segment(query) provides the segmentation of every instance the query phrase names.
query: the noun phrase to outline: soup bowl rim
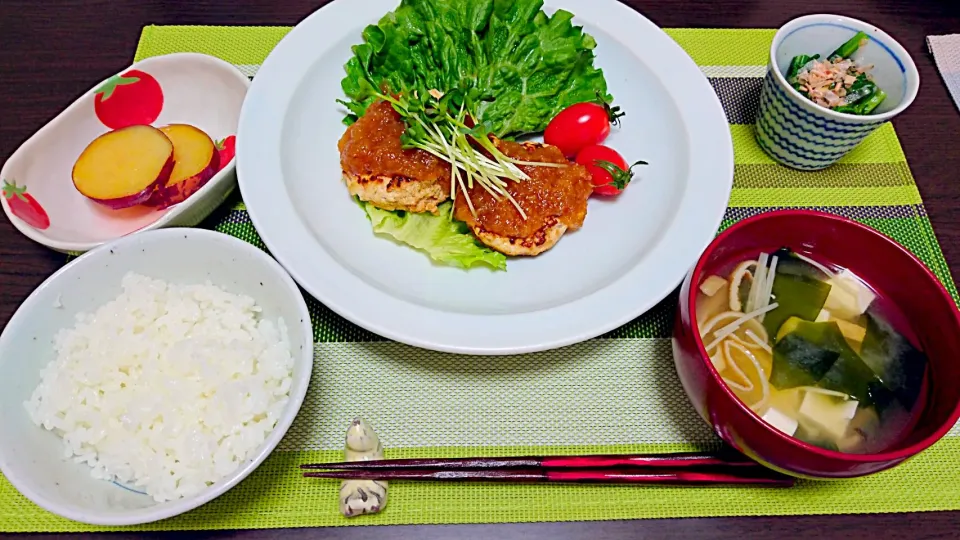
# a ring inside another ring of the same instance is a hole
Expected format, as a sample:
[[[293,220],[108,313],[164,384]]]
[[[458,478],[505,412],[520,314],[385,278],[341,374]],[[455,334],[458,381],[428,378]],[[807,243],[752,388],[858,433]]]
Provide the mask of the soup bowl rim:
[[[903,448],[875,453],[850,453],[825,449],[805,442],[793,436],[788,435],[771,425],[742,401],[724,381],[710,359],[700,335],[696,312],[696,302],[700,278],[705,277],[705,267],[712,254],[742,229],[755,223],[777,217],[808,217],[831,220],[844,226],[857,228],[871,236],[878,242],[886,243],[906,257],[925,274],[926,278],[934,283],[942,299],[952,307],[951,312],[954,328],[960,328],[960,310],[941,281],[928,267],[906,248],[881,232],[846,217],[815,210],[791,209],[767,212],[741,220],[720,233],[703,252],[692,270],[688,298],[682,299],[689,311],[691,332],[700,361],[704,362],[712,380],[722,391],[727,400],[732,402],[753,420],[760,424],[770,437],[774,437],[787,444],[828,459],[859,463],[893,462],[904,460],[927,449],[948,433],[960,418],[960,400],[953,405],[953,410],[947,420],[932,433],[923,439]]]

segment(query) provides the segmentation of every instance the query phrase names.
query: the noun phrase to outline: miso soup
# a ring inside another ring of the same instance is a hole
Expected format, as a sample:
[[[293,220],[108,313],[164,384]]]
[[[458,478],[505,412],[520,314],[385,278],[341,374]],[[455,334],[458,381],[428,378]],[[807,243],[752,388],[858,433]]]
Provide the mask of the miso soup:
[[[911,340],[915,339],[905,317],[848,269],[839,268],[783,248],[773,253],[762,253],[755,259],[743,260],[718,275],[709,276],[700,284],[696,304],[696,318],[700,336],[713,364],[729,388],[768,424],[791,436],[820,447],[850,453],[873,453],[885,450],[905,435],[922,409],[928,358]]]

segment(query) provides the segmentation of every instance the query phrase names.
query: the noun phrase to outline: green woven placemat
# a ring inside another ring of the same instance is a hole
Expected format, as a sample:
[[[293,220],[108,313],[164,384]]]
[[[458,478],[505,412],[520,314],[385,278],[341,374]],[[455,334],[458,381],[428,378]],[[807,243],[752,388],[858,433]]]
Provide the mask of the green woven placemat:
[[[386,341],[347,322],[311,299],[316,345],[314,376],[302,413],[276,452],[247,480],[222,497],[189,514],[136,529],[151,530],[300,527],[304,526],[594,520],[670,517],[897,512],[960,509],[960,430],[954,429],[949,436],[922,455],[896,469],[869,478],[832,482],[803,482],[789,490],[610,486],[441,484],[392,483],[388,507],[380,514],[346,520],[337,513],[336,483],[300,479],[296,466],[301,462],[339,459],[344,428],[353,415],[362,414],[377,428],[388,449],[388,457],[604,453],[710,449],[718,442],[689,405],[674,372],[669,341],[673,299],[668,299],[652,311],[604,337],[560,350],[518,357],[466,358],[423,351]],[[752,126],[772,30],[712,30],[674,29],[668,31],[703,68],[724,104],[736,148],[735,187],[723,226],[775,207],[813,207],[847,216],[885,232],[907,246],[933,269],[956,297],[956,291],[893,128],[886,124],[835,167],[820,173],[798,173],[772,163],[753,141]],[[185,51],[217,55],[252,75],[288,28],[166,27],[145,27],[135,58]],[[0,477],[0,531],[78,531],[105,530],[63,520],[32,505]],[[216,227],[263,247],[241,202]]]

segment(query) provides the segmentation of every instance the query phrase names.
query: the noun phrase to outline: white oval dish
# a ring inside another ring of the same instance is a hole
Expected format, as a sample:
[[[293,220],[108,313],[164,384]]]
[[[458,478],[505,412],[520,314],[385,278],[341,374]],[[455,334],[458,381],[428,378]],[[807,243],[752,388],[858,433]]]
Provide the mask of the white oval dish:
[[[214,499],[239,483],[264,461],[289,429],[301,406],[309,384],[313,362],[313,337],[307,305],[293,280],[269,255],[249,244],[225,234],[199,229],[171,228],[132,235],[82,255],[51,276],[25,300],[0,335],[0,433],[0,471],[24,496],[48,511],[75,521],[98,525],[134,525],[160,520],[186,512]],[[57,435],[33,424],[24,406],[40,379],[40,370],[56,357],[52,339],[60,329],[73,327],[77,313],[89,312],[116,297],[121,291],[121,278],[129,271],[178,284],[201,284],[208,280],[229,292],[253,297],[267,319],[283,318],[288,330],[294,364],[289,400],[273,430],[252,456],[231,474],[195,496],[157,504],[152,497],[91,477],[90,466],[63,459],[63,442]]]
[[[194,226],[210,214],[229,194],[236,184],[234,169],[236,160],[230,160],[198,191],[181,203],[162,210],[142,205],[122,210],[112,210],[86,198],[73,187],[71,173],[74,163],[87,145],[97,137],[110,130],[95,110],[97,95],[111,78],[94,86],[20,146],[0,169],[0,187],[6,186],[7,194],[0,198],[4,212],[18,230],[35,241],[62,252],[84,252],[117,238],[139,231],[175,226]],[[155,79],[162,93],[162,107],[157,116],[147,113],[147,123],[156,127],[174,123],[187,123],[203,129],[215,142],[236,134],[241,106],[251,81],[235,67],[215,57],[196,53],[177,53],[144,59],[117,74],[122,75],[137,70]],[[11,194],[14,185],[26,191],[19,196]],[[124,90],[122,85],[117,87],[114,96]],[[38,213],[48,216],[45,221]]]
[[[398,6],[397,0],[371,0],[362,3],[336,0],[306,18],[281,41],[260,68],[243,107],[238,136],[238,182],[252,220],[273,255],[308,292],[342,316],[382,336],[422,348],[466,354],[515,354],[554,348],[586,340],[623,325],[649,309],[674,289],[719,228],[732,187],[733,152],[728,123],[716,94],[696,64],[670,37],[641,15],[615,0],[547,0],[548,13],[561,8],[574,13],[574,23],[596,38],[596,64],[604,70],[611,94],[627,115],[606,142],[631,161],[641,159],[651,162],[615,202],[592,199],[583,229],[563,237],[555,248],[535,258],[510,259],[506,273],[435,266],[421,253],[373,235],[369,221],[342,184],[337,143],[343,133],[340,82],[353,45],[362,42],[361,30]]]

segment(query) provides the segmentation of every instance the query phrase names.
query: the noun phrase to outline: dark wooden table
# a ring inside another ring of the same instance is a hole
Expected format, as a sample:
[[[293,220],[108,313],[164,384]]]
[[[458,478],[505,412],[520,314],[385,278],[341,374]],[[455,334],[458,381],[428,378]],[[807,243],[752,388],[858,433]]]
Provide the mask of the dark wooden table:
[[[129,1],[77,0],[3,0],[0,6],[0,159],[6,159],[21,143],[91,85],[130,64],[143,25],[150,24],[213,25],[293,25],[326,1],[308,0],[149,0]],[[182,536],[262,538],[495,538],[590,538],[597,540],[628,538],[783,538],[805,535],[853,538],[960,538],[960,512],[897,515],[663,520],[508,525],[379,527],[200,533]],[[960,32],[960,3],[953,0],[837,0],[831,11],[866,19],[892,33],[915,58],[923,83],[916,103],[894,123],[950,267],[956,273],[960,259],[960,195],[960,118],[926,48],[924,36]],[[663,27],[777,27],[794,16],[815,12],[817,5],[801,0],[628,0],[630,4]],[[5,218],[0,218],[0,326],[4,325],[28,294],[63,263],[65,258],[21,236]]]

